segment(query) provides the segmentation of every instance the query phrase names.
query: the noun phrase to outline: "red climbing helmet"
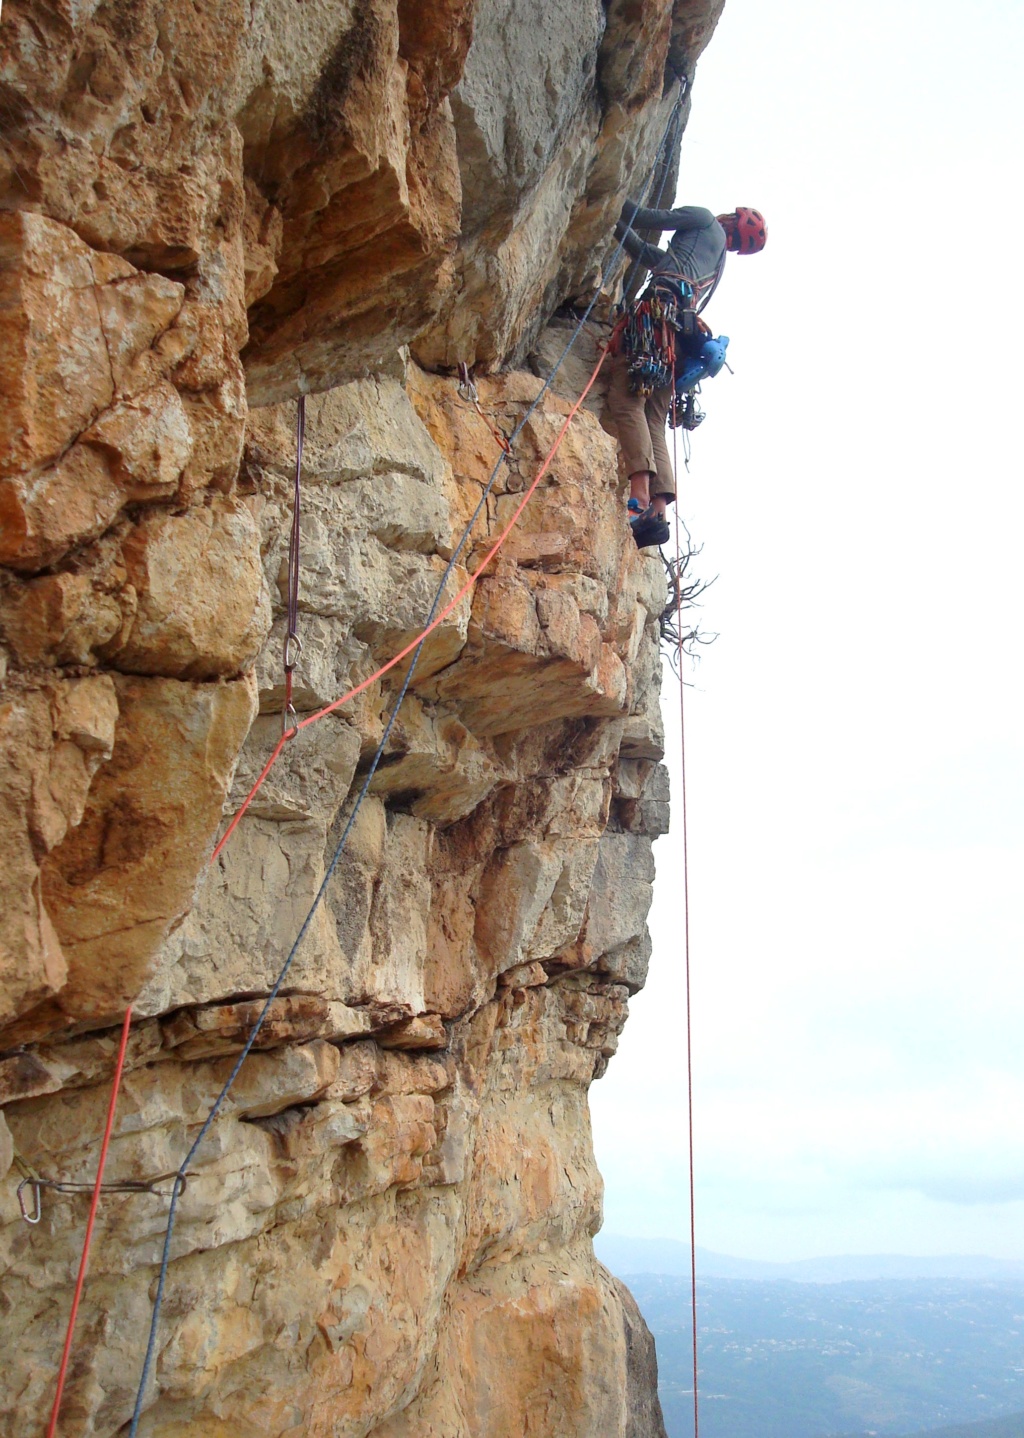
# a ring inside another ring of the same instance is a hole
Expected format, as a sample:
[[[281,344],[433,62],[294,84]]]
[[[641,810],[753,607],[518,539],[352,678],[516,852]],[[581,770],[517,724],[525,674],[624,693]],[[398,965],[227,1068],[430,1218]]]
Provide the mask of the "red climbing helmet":
[[[717,217],[726,231],[728,250],[742,254],[750,254],[759,252],[764,248],[766,241],[766,224],[763,216],[758,210],[740,206],[731,214]]]

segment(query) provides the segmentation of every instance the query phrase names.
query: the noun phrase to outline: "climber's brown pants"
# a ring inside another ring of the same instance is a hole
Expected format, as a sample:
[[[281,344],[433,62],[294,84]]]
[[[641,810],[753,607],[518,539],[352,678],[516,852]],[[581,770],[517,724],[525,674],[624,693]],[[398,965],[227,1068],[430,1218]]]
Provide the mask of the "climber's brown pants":
[[[646,470],[657,476],[650,483],[650,495],[662,494],[675,498],[676,485],[666,439],[666,422],[672,396],[672,386],[668,385],[645,397],[632,393],[629,386],[627,357],[623,352],[610,356],[610,382],[607,398],[607,408],[621,447],[627,476]]]

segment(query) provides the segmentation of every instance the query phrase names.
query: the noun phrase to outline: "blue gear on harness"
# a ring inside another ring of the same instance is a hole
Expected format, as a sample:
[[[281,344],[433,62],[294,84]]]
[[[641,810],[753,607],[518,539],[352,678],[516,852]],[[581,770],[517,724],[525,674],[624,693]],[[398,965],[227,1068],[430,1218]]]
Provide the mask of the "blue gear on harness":
[[[701,344],[696,354],[687,359],[682,369],[677,372],[675,386],[675,402],[670,413],[669,422],[672,427],[694,431],[706,417],[696,402],[702,380],[716,376],[727,365],[726,352],[729,342],[729,336],[712,337],[708,336]]]
[[[726,351],[729,344],[729,336],[720,336],[716,338],[709,338],[704,341],[698,355],[688,360],[684,368],[677,374],[675,387],[677,398],[682,398],[687,392],[692,390],[705,379],[717,376],[726,364]]]

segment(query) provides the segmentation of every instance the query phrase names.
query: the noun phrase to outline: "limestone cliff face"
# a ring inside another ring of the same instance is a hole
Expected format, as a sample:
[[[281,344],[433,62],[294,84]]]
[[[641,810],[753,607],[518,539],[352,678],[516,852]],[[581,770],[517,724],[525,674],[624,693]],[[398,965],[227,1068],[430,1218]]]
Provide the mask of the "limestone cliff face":
[[[649,172],[675,94],[667,64],[689,75],[721,7],[709,0],[317,0],[5,1],[0,38],[0,679],[0,1178],[16,1153],[44,1177],[77,1183],[94,1175],[120,1015],[136,1008],[107,1181],[150,1180],[177,1169],[238,1052],[321,881],[393,700],[402,669],[293,739],[221,857],[209,851],[281,733],[284,580],[298,392],[308,400],[296,704],[301,715],[327,703],[414,638],[498,453],[489,425],[456,394],[451,365],[476,365],[484,411],[506,429],[525,411],[563,337],[552,312],[591,281],[621,201]],[[626,545],[613,442],[584,410],[495,566],[431,636],[338,870],[255,1049],[191,1169],[179,1216],[143,1432],[149,1435],[656,1435],[662,1432],[640,1318],[592,1255],[601,1199],[589,1138],[586,1086],[603,1072],[647,963],[652,840],[668,822],[657,703],[661,565]],[[167,1205],[166,1180],[153,1193],[104,1196],[63,1412],[65,1434],[114,1435],[132,1412]],[[50,1399],[86,1217],[86,1199],[45,1189],[37,1227],[20,1220],[15,1166],[0,1183],[0,1414],[11,1438],[37,1434]],[[571,367],[528,423],[447,586],[455,593],[515,505],[560,428],[576,373]]]

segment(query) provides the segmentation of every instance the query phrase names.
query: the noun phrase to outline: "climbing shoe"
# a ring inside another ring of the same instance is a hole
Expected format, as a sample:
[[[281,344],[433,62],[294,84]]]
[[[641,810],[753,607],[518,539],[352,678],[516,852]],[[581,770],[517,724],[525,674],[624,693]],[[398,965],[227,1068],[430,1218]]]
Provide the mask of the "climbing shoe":
[[[664,545],[669,540],[671,531],[666,519],[649,511],[630,521],[634,539],[638,548]]]

